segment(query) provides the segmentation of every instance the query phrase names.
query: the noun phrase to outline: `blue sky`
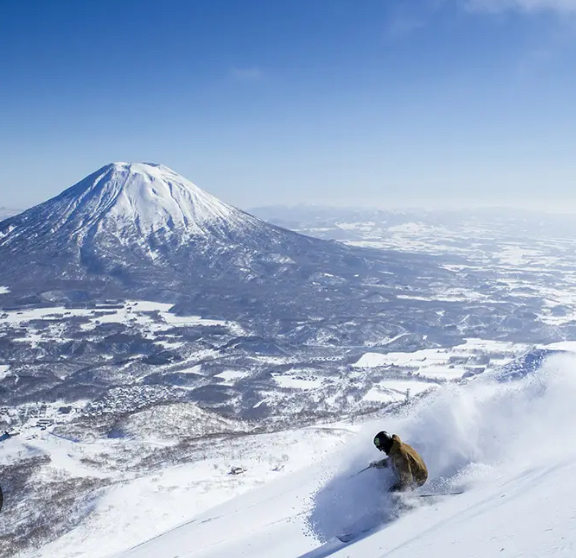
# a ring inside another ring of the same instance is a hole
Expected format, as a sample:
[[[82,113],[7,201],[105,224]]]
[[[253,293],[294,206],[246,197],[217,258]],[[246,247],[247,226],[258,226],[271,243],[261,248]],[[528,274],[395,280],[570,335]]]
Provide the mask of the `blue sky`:
[[[145,161],[165,163],[217,197],[244,208],[269,204],[317,203],[339,205],[411,206],[508,205],[555,208],[576,207],[576,0],[293,0],[287,1],[233,0],[0,0],[0,205],[25,208],[53,196],[110,161]]]

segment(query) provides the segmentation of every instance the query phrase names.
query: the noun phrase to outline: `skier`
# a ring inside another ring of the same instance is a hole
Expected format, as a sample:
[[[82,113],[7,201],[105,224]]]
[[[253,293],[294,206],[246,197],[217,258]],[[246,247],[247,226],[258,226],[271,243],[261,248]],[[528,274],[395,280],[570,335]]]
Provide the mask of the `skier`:
[[[396,482],[390,487],[390,491],[395,492],[411,490],[424,484],[428,477],[428,473],[425,463],[421,457],[410,445],[403,443],[398,435],[391,435],[385,431],[381,431],[375,436],[374,441],[376,448],[386,453],[388,457],[381,460],[372,462],[369,467],[380,468],[391,468],[395,474]]]

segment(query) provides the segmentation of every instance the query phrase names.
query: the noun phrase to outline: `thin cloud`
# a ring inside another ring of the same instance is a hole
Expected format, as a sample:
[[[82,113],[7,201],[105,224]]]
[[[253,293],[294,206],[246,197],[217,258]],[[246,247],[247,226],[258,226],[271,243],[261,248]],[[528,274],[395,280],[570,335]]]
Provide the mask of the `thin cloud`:
[[[247,82],[260,80],[262,77],[262,71],[257,67],[253,67],[249,68],[233,68],[231,71],[231,75],[234,79]]]
[[[547,11],[554,11],[566,13],[572,12],[576,14],[576,0],[466,0],[466,5],[473,9],[495,12],[499,12],[512,9],[521,10],[526,12]]]
[[[390,21],[386,27],[386,36],[392,39],[402,38],[423,27],[426,25],[425,19],[402,15],[399,15]]]

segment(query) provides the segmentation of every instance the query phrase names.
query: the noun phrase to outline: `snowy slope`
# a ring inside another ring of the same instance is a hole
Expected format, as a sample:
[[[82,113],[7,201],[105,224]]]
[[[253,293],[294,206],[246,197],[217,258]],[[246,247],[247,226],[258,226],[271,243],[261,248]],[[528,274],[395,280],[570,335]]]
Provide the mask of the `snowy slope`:
[[[69,558],[76,556],[104,557],[160,534],[202,513],[220,503],[305,468],[314,462],[320,460],[353,435],[353,429],[338,427],[311,427],[268,434],[231,437],[223,444],[221,438],[205,445],[202,457],[172,467],[167,461],[163,467],[152,472],[128,472],[120,475],[117,471],[98,468],[94,461],[103,452],[126,454],[126,442],[117,441],[112,448],[109,440],[98,440],[93,443],[78,443],[46,433],[32,438],[14,437],[4,442],[0,456],[0,467],[8,462],[41,454],[49,456],[52,463],[41,472],[43,483],[52,476],[69,474],[77,478],[105,475],[115,482],[107,488],[96,493],[96,501],[91,500],[68,515],[73,524],[84,521],[60,537],[36,551],[21,552],[18,557]],[[5,490],[7,510],[14,512],[14,506],[30,506],[30,501],[12,501],[19,493]],[[171,441],[157,438],[148,438],[147,443],[168,447]],[[239,466],[246,470],[237,475],[229,474],[231,468]],[[142,448],[145,442],[134,440],[135,449]],[[0,544],[0,556],[13,556],[4,552]]]
[[[547,358],[542,369],[529,372],[526,377],[495,375],[476,379],[463,386],[452,386],[439,390],[403,415],[381,424],[367,425],[355,439],[339,449],[322,463],[264,486],[192,518],[180,527],[116,556],[124,558],[150,558],[158,556],[186,558],[222,558],[226,557],[277,558],[369,557],[416,558],[432,556],[482,558],[493,556],[539,558],[545,556],[574,557],[576,550],[576,503],[573,494],[576,489],[576,448],[573,443],[576,414],[573,404],[576,397],[576,356],[556,355]],[[348,477],[378,455],[370,446],[374,431],[383,426],[403,436],[422,452],[430,468],[429,492],[463,488],[463,495],[427,499],[404,498],[404,511],[396,518],[398,508],[382,490],[388,481],[385,472],[371,470],[354,477]],[[334,535],[355,526],[370,525],[376,515],[382,519],[381,528],[348,546],[334,539]]]

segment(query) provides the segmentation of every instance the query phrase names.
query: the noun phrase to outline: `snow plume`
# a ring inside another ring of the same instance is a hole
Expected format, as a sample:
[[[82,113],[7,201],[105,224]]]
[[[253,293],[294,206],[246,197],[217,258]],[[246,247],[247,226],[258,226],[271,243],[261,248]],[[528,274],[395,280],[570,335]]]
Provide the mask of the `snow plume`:
[[[400,420],[398,426],[405,438],[422,452],[429,466],[431,481],[437,483],[440,479],[471,485],[524,469],[542,465],[547,462],[576,457],[576,450],[570,440],[576,427],[576,357],[572,355],[554,355],[545,360],[541,368],[519,380],[504,382],[496,376],[481,377],[464,386],[448,388],[440,391],[421,404],[410,417]],[[486,474],[477,479],[480,470],[484,470]]]
[[[421,453],[429,468],[429,480],[423,492],[440,492],[452,490],[469,490],[497,483],[504,484],[509,480],[576,459],[576,448],[572,442],[576,424],[576,355],[561,354],[548,357],[540,368],[519,379],[507,381],[508,377],[488,374],[477,378],[464,385],[444,387],[407,409],[400,415],[366,426],[355,440],[342,451],[348,456],[342,471],[315,494],[309,523],[311,531],[324,541],[355,524],[363,525],[393,519],[391,497],[385,490],[392,480],[389,471],[374,469],[352,476],[372,461],[383,457],[372,445],[373,434],[383,429],[397,434]]]

